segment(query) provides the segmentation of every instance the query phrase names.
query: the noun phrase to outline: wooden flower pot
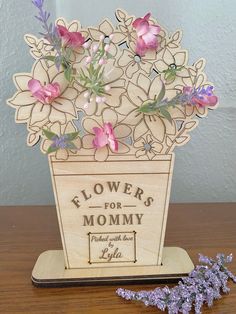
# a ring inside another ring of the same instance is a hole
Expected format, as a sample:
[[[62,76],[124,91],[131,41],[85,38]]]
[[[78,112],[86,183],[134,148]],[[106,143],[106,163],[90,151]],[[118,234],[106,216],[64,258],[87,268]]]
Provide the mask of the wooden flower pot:
[[[166,226],[174,159],[174,154],[168,155],[158,155],[153,161],[130,160],[129,156],[121,157],[112,156],[105,162],[98,162],[83,156],[71,156],[65,161],[60,161],[51,156],[49,160],[57,209],[64,255],[61,251],[47,251],[40,256],[33,272],[33,279],[34,283],[63,282],[92,282],[96,277],[96,282],[101,281],[119,280],[152,279],[161,276],[167,277],[171,275],[175,277],[189,272],[194,267],[185,250],[178,248],[163,248]]]

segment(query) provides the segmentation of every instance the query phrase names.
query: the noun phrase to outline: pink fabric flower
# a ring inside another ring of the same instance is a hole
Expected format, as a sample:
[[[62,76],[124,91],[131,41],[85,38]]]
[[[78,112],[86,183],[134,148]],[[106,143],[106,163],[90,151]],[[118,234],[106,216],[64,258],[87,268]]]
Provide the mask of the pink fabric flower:
[[[82,46],[85,42],[85,39],[80,32],[71,32],[65,27],[61,25],[57,25],[57,29],[60,36],[64,41],[65,45],[66,45],[72,48],[78,48]]]
[[[94,127],[93,129],[95,136],[93,143],[94,148],[101,148],[107,145],[114,151],[118,151],[118,142],[116,138],[115,137],[113,128],[111,123],[104,123],[103,127],[102,128]]]
[[[54,83],[46,85],[47,86],[42,86],[41,82],[35,79],[31,79],[28,83],[28,87],[34,97],[38,100],[44,104],[50,104],[53,100],[59,96],[61,92],[60,87],[61,86],[57,83]]]
[[[183,88],[183,94],[187,96],[187,102],[192,105],[197,105],[201,107],[208,106],[214,106],[216,105],[218,101],[218,97],[213,94],[213,86],[201,87],[200,87],[196,89],[188,86]]]
[[[160,32],[160,27],[157,25],[152,25],[149,23],[149,19],[151,15],[149,12],[145,17],[136,19],[133,23],[133,27],[137,30],[136,31],[138,38],[136,44],[136,53],[141,56],[144,56],[149,49],[157,49],[158,47],[158,43],[156,35]]]

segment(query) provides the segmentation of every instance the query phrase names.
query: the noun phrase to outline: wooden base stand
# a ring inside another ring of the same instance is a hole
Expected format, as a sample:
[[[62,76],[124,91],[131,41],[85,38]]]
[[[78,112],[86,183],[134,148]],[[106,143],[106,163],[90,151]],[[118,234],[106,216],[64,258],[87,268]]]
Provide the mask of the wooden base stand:
[[[127,283],[132,284],[132,283],[176,281],[181,277],[186,276],[194,267],[194,266],[188,254],[184,249],[176,247],[165,247],[163,250],[163,264],[159,266],[147,266],[115,267],[80,269],[65,269],[63,250],[58,250],[46,251],[40,255],[34,267],[32,274],[32,281],[35,286],[40,287],[48,287],[86,285],[93,285]]]

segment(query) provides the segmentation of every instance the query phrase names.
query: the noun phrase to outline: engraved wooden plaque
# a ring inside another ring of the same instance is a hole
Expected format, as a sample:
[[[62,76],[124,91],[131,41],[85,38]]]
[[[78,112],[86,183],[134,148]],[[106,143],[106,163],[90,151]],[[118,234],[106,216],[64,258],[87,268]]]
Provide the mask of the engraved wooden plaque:
[[[16,123],[26,123],[28,131],[27,145],[33,146],[41,141],[40,149],[45,154],[55,143],[73,137],[73,145],[60,147],[49,154],[49,162],[63,247],[63,253],[56,251],[45,252],[40,257],[33,271],[33,280],[35,284],[62,282],[87,281],[96,276],[96,280],[105,281],[109,278],[152,277],[174,277],[189,272],[193,266],[185,251],[177,248],[163,248],[167,218],[174,159],[173,148],[186,144],[190,139],[189,132],[198,125],[197,117],[205,117],[212,105],[203,105],[175,103],[166,110],[158,109],[152,114],[139,110],[146,104],[157,100],[162,104],[177,97],[185,90],[192,92],[209,92],[210,85],[204,72],[205,60],[201,59],[192,65],[188,65],[188,52],[181,48],[181,31],[169,34],[162,26],[156,38],[158,44],[157,48],[148,50],[144,55],[139,55],[136,48],[137,34],[134,27],[135,16],[127,14],[124,10],[118,9],[116,15],[118,24],[114,26],[107,18],[96,27],[82,28],[79,21],[68,23],[61,17],[56,22],[56,28],[60,25],[70,33],[80,32],[95,52],[102,44],[102,54],[108,44],[109,58],[101,63],[102,71],[96,84],[102,84],[102,97],[90,94],[88,99],[88,87],[82,84],[84,73],[91,76],[91,68],[86,68],[86,62],[91,56],[91,51],[83,46],[67,53],[67,65],[74,79],[70,80],[65,74],[65,64],[57,65],[51,61],[56,59],[56,52],[46,38],[38,38],[29,34],[25,35],[25,39],[30,48],[31,55],[35,60],[30,73],[19,73],[13,76],[17,91],[7,103],[17,110],[15,116]],[[60,93],[48,103],[39,100],[29,89],[29,83],[31,79],[40,81],[42,89],[54,84],[60,87]],[[103,130],[106,123],[111,125],[119,148],[114,151],[109,143],[102,147],[94,146],[95,130]],[[150,18],[149,25],[159,25],[155,19]],[[79,138],[73,136],[78,130]],[[63,52],[67,51],[67,46],[63,46]]]
[[[150,265],[160,265],[162,260],[162,253],[165,231],[173,167],[173,155],[164,155],[151,162],[141,161],[113,159],[97,165],[97,162],[77,157],[70,157],[66,163],[50,158],[51,170],[53,179],[54,191],[56,196],[58,215],[64,248],[65,258],[67,268],[83,268],[115,266]]]

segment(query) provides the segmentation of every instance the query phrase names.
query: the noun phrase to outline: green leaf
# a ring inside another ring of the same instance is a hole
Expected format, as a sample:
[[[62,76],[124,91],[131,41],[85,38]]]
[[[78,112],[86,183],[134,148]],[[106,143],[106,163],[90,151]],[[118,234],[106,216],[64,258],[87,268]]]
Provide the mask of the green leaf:
[[[43,135],[45,135],[47,139],[52,140],[54,139],[52,138],[58,137],[57,134],[54,133],[48,130],[44,129],[43,130]]]
[[[70,142],[68,143],[67,144],[67,149],[72,150],[78,150],[78,149],[74,143]]]
[[[155,99],[157,104],[164,98],[165,94],[165,86],[163,82],[160,83],[162,83],[162,87],[160,92],[157,98]]]
[[[113,57],[113,55],[109,53],[107,53],[106,57],[107,55],[107,59],[112,59]]]
[[[169,71],[171,72],[166,72],[165,77],[166,81],[169,82],[170,82],[175,79],[176,75],[176,72],[175,72]]]
[[[166,108],[163,107],[159,107],[159,111],[161,115],[165,118],[172,124],[172,120],[173,121],[171,116],[169,112]]]
[[[59,148],[51,145],[48,149],[47,152],[47,154],[49,154],[57,151]]]
[[[79,132],[75,132],[71,133],[65,134],[67,142],[68,141],[72,141],[76,139],[79,135]]]
[[[45,56],[42,58],[50,61],[55,62],[56,57],[54,56]]]
[[[67,81],[71,82],[72,80],[72,68],[71,67],[67,67],[64,72],[64,75]]]

